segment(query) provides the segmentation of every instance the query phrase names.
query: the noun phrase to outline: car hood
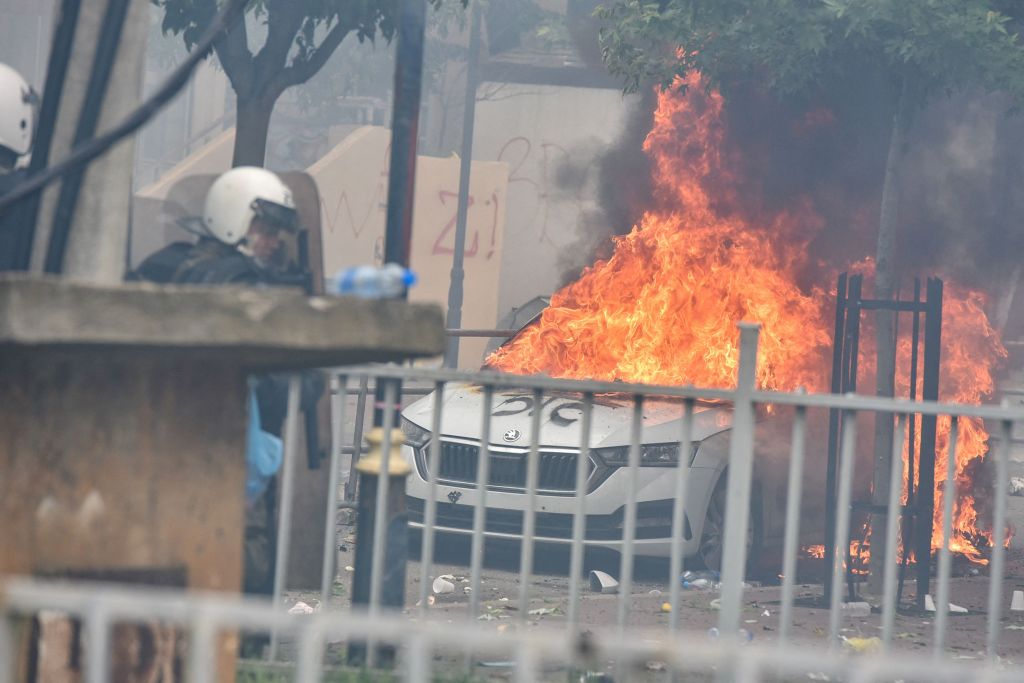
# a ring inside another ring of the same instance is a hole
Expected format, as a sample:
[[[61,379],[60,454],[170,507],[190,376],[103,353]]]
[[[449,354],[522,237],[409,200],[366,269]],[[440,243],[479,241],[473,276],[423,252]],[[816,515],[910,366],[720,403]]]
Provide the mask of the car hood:
[[[528,447],[530,443],[530,427],[535,404],[532,391],[514,390],[495,390],[493,401],[490,442],[499,445]],[[579,448],[583,402],[581,394],[566,392],[544,396],[541,402],[541,444],[550,447]],[[479,385],[453,384],[446,388],[443,399],[441,432],[443,436],[476,440],[480,439],[483,390]],[[594,398],[590,447],[629,446],[633,410],[631,398],[624,395],[601,395]],[[679,441],[682,404],[680,400],[647,398],[644,403],[641,443],[670,443]],[[732,411],[730,404],[713,404],[697,403],[694,413],[693,442],[699,442],[731,427]],[[424,429],[430,430],[436,394],[431,394],[407,407],[402,416]]]

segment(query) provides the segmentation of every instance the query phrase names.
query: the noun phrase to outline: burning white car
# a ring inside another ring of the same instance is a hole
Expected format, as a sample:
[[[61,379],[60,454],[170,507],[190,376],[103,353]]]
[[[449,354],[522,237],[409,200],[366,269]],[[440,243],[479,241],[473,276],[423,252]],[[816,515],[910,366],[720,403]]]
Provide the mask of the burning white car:
[[[540,409],[539,472],[536,500],[536,541],[563,544],[572,538],[576,467],[580,451],[583,408],[580,394],[545,395],[538,406],[531,391],[495,389],[491,412],[485,534],[488,539],[520,540],[523,529],[532,413]],[[697,402],[694,412],[688,492],[684,500],[683,556],[698,556],[708,568],[720,568],[726,504],[726,480],[732,409],[728,403]],[[594,397],[587,464],[585,540],[588,546],[621,551],[629,473],[627,468],[633,407],[631,396],[605,395]],[[640,446],[641,465],[637,479],[638,501],[634,551],[638,556],[665,557],[670,555],[675,482],[683,408],[679,399],[649,397],[644,401]],[[442,404],[436,529],[439,534],[468,534],[472,531],[481,442],[483,391],[478,385],[448,385]],[[763,549],[783,535],[786,467],[774,457],[755,458],[755,470],[748,539],[748,554],[752,565],[762,560]],[[408,508],[411,526],[421,529],[429,486],[430,434],[436,393],[407,406],[400,421],[407,440],[402,452],[415,471],[407,482]]]
[[[732,410],[726,405],[699,404],[695,408],[688,495],[685,500],[684,556],[698,555],[708,567],[718,568],[721,562],[728,438]],[[622,544],[632,403],[631,398],[597,397],[593,406],[586,497],[586,544],[619,551]],[[641,440],[635,553],[642,556],[669,556],[676,466],[682,407],[678,401],[645,401]],[[522,532],[533,398],[530,393],[496,390],[491,415],[490,464],[485,535],[489,538],[518,539]],[[446,389],[442,411],[437,522],[438,533],[466,534],[472,530],[480,450],[482,391],[478,386],[462,385]],[[581,439],[580,424],[583,408],[580,397],[569,396],[546,397],[541,406],[536,528],[537,542],[563,542],[572,536],[576,467]],[[430,426],[434,401],[433,394],[405,409],[402,424],[408,444],[402,450],[415,469],[407,484],[409,516],[413,527],[422,525],[424,502],[429,494],[428,474]],[[761,548],[766,518],[761,503],[763,491],[755,490],[749,552],[755,556]]]

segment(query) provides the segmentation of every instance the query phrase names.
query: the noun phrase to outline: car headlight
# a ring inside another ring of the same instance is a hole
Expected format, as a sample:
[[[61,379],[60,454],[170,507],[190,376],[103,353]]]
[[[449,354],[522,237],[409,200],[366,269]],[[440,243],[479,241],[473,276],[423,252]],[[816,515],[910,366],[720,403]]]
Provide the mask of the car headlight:
[[[644,444],[640,446],[640,467],[668,467],[675,466],[678,460],[680,443],[663,443],[661,444]],[[591,449],[591,453],[597,457],[608,466],[617,467],[624,467],[629,465],[629,446],[598,448]],[[693,443],[690,449],[689,460],[688,464],[692,465],[700,443]]]
[[[402,417],[401,420],[401,428],[407,444],[417,449],[421,448],[429,442],[431,437],[431,432]]]

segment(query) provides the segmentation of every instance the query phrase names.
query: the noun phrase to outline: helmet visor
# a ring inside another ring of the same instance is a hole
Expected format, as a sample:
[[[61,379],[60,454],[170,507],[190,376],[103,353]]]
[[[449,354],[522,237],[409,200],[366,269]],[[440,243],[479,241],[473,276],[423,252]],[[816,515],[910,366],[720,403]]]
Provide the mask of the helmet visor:
[[[295,209],[264,199],[256,198],[251,205],[256,218],[265,224],[294,234],[298,229],[298,216]]]

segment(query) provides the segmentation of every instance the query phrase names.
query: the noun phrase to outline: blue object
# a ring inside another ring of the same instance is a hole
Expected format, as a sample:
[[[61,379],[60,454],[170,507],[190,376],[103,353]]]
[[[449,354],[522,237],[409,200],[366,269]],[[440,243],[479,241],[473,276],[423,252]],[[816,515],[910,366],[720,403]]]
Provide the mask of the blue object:
[[[720,574],[716,571],[712,570],[700,571],[683,571],[680,578],[683,589],[696,589],[701,590],[711,588],[717,588],[720,578]]]
[[[346,269],[340,272],[332,279],[331,288],[334,293],[369,299],[398,298],[416,282],[416,275],[410,270],[394,263],[388,263],[381,267],[369,266],[360,266]]]
[[[249,389],[249,422],[246,455],[246,502],[253,503],[266,489],[270,480],[280,469],[283,457],[283,445],[280,438],[261,429],[260,417],[255,392]]]

